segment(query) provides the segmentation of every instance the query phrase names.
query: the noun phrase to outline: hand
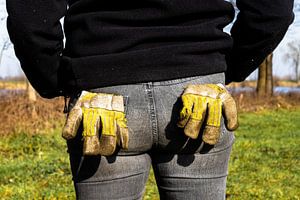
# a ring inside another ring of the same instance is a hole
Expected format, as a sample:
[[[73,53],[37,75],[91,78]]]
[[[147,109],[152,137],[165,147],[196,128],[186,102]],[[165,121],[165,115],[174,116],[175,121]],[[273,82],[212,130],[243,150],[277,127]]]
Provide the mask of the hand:
[[[180,113],[179,121],[177,124],[179,127],[184,128],[184,134],[191,138],[195,139],[198,137],[200,130],[204,122],[205,122],[202,140],[206,143],[213,145],[217,143],[219,139],[220,135],[220,128],[222,112],[224,114],[225,124],[228,130],[232,131],[237,129],[238,125],[237,108],[234,100],[225,87],[221,84],[204,84],[202,85],[188,85],[184,91],[183,95],[181,96],[183,104],[183,107]]]
[[[74,138],[78,131],[79,126],[83,123],[83,155],[101,155],[108,156],[114,153],[117,144],[124,149],[128,149],[128,133],[127,122],[124,111],[123,97],[114,94],[94,93],[83,91],[75,105],[69,113],[62,133],[62,137],[68,140]],[[100,137],[99,136],[99,131],[101,132]]]

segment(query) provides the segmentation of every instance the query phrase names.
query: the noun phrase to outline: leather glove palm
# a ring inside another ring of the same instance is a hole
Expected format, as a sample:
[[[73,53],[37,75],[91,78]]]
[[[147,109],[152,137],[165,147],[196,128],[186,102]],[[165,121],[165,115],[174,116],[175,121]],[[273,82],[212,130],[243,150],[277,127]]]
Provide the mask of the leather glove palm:
[[[204,84],[202,85],[189,85],[186,87],[182,96],[183,107],[180,113],[179,120],[177,124],[179,127],[184,128],[184,134],[193,139],[196,139],[198,136],[203,123],[205,123],[205,127],[203,133],[202,140],[207,143],[213,145],[217,143],[219,139],[220,135],[220,128],[222,112],[224,114],[225,122],[227,129],[232,131],[237,129],[238,125],[237,110],[236,105],[234,100],[229,93],[222,84]]]
[[[128,149],[128,130],[124,110],[123,97],[118,95],[98,93],[92,93],[83,91],[79,99],[69,113],[61,136],[68,140],[74,138],[78,131],[79,126],[83,123],[83,155],[102,155],[107,156],[112,155],[115,151],[117,143],[123,149]],[[99,130],[101,134],[99,135]]]

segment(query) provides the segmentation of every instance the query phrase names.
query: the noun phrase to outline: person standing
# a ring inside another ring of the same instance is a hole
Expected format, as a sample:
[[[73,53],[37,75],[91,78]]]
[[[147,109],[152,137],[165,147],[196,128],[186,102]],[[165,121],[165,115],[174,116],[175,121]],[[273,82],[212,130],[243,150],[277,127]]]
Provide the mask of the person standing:
[[[237,0],[237,6],[240,11],[229,35],[222,30],[234,19],[234,8],[230,3],[222,0],[162,0],[130,1],[112,0],[108,1],[90,0],[6,0],[8,14],[7,25],[9,34],[22,68],[30,82],[42,97],[49,98],[60,96],[71,97],[68,117],[62,136],[67,139],[71,166],[77,199],[141,199],[151,164],[153,167],[161,199],[224,199],[229,156],[234,139],[232,132],[238,126],[235,103],[223,84],[235,81],[243,81],[275,48],[282,39],[293,19],[293,0]],[[64,16],[64,31],[59,21]],[[66,40],[65,47],[63,43],[64,33]]]

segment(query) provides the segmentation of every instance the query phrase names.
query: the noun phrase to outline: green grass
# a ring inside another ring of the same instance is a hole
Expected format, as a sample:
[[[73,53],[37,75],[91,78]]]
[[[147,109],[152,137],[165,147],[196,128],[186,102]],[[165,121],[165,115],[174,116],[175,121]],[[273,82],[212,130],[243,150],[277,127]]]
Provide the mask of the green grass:
[[[58,131],[56,131],[48,135],[38,135],[30,136],[24,133],[12,135],[1,138],[0,147],[0,158],[1,162],[0,169],[0,199],[71,199],[75,199],[74,195],[68,161],[68,156],[66,150],[66,146]]]
[[[293,110],[284,110],[264,111],[257,113],[242,113],[240,116],[240,129],[235,133],[236,139],[231,157],[227,190],[227,198],[230,199],[300,199],[300,108]],[[65,143],[60,134],[60,130],[56,130],[46,135],[37,135],[33,136],[23,133],[2,136],[0,143],[0,199],[75,199],[74,191],[72,183]],[[145,200],[152,200],[159,199],[152,170],[146,187]]]
[[[228,199],[300,199],[300,109],[290,110],[263,111],[258,113],[243,113],[240,117],[240,127],[236,133],[236,140],[231,157],[228,181],[227,193]]]

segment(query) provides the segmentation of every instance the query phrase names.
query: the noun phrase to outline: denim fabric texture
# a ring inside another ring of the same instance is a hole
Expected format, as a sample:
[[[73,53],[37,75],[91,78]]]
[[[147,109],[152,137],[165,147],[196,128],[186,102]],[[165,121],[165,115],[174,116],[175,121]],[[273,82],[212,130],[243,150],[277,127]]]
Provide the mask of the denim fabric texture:
[[[222,121],[220,141],[214,146],[202,143],[201,134],[198,139],[194,140],[185,136],[182,129],[178,128],[176,124],[182,104],[180,97],[185,87],[189,84],[224,83],[224,73],[210,75],[191,77],[165,81],[142,83],[107,87],[90,90],[94,92],[119,94],[124,96],[125,107],[129,130],[129,150],[118,150],[116,154],[108,157],[100,156],[82,156],[82,150],[81,129],[76,138],[68,141],[68,149],[77,199],[142,199],[151,164],[153,167],[161,199],[210,199],[214,200],[225,199],[226,180],[229,156],[234,139],[234,135],[226,129]],[[76,102],[76,97],[70,100],[70,107]]]

